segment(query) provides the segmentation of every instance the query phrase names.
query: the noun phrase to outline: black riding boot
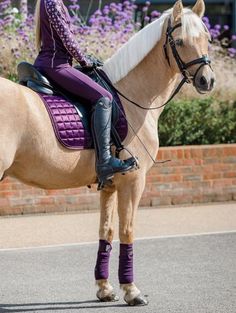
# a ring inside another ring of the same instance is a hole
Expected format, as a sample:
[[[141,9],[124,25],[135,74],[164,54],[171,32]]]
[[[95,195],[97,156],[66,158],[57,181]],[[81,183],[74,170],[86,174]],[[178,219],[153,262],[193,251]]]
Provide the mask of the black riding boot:
[[[96,170],[99,182],[99,189],[102,189],[104,185],[109,183],[114,174],[119,172],[124,173],[131,170],[136,167],[135,162],[131,162],[130,159],[124,161],[114,157],[111,155],[110,146],[111,126],[112,104],[108,97],[103,97],[98,100],[95,106],[92,118],[92,133],[94,141],[95,148],[96,154]]]

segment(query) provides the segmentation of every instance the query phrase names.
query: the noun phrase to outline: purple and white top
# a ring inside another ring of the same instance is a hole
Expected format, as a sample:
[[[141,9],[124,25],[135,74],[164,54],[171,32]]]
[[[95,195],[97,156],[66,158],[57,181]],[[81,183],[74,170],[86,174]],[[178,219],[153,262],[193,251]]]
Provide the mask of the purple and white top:
[[[62,0],[41,0],[40,7],[40,28],[42,43],[40,51],[35,61],[34,65],[37,67],[43,67],[58,68],[71,66],[73,57],[77,61],[83,66],[87,64],[86,58],[81,51],[78,42],[77,42],[73,31],[69,13]]]

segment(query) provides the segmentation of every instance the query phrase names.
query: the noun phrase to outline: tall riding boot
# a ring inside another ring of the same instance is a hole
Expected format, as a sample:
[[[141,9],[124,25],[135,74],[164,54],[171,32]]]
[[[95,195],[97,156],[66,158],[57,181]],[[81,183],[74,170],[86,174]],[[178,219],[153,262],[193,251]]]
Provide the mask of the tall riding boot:
[[[101,97],[97,102],[94,108],[92,119],[92,133],[94,141],[95,148],[96,154],[96,170],[99,182],[100,189],[111,180],[115,173],[124,173],[133,169],[136,165],[134,162],[124,161],[114,157],[111,154],[110,147],[111,126],[112,104],[108,97]]]

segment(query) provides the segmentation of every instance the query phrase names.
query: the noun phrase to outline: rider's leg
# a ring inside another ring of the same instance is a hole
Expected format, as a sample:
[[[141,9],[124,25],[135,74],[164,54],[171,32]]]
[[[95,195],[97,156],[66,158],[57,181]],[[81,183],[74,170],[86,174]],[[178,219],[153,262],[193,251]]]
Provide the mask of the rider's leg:
[[[92,130],[94,141],[96,148],[96,169],[101,188],[105,184],[112,178],[115,173],[119,172],[123,173],[129,171],[134,167],[133,163],[127,162],[111,156],[110,145],[111,121],[112,104],[108,97],[101,97],[97,102],[94,108],[94,111],[92,119]]]
[[[43,73],[52,81],[57,85],[67,91],[73,94],[82,100],[84,100],[93,106],[101,97],[108,97],[112,102],[112,95],[105,89],[94,81],[89,77],[78,70],[72,67],[64,67],[62,68],[45,68],[41,69],[42,74]]]

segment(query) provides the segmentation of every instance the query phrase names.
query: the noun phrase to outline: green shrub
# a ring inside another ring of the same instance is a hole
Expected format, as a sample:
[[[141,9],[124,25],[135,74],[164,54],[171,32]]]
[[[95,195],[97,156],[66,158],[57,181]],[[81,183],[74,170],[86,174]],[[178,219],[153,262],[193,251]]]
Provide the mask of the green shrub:
[[[217,101],[211,97],[206,99],[182,100],[173,101],[167,105],[159,120],[159,137],[161,146],[192,145],[210,144],[229,143],[236,143],[236,101],[232,102],[224,101]]]

